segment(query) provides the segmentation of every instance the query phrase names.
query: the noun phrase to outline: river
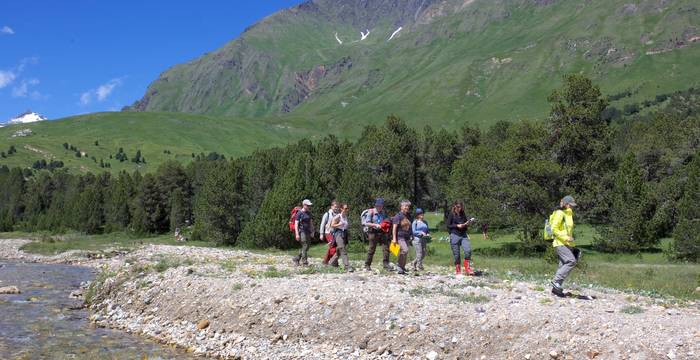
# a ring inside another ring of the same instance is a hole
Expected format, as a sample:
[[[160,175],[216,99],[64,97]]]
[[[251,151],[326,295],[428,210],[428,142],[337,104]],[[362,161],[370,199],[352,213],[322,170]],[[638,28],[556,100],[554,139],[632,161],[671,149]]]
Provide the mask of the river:
[[[193,359],[194,357],[181,350],[167,347],[140,337],[116,330],[95,327],[88,320],[88,311],[80,306],[82,301],[69,298],[70,293],[79,288],[81,283],[94,278],[93,270],[83,267],[64,265],[22,263],[0,260],[0,287],[15,285],[23,292],[18,295],[0,295],[0,359]]]

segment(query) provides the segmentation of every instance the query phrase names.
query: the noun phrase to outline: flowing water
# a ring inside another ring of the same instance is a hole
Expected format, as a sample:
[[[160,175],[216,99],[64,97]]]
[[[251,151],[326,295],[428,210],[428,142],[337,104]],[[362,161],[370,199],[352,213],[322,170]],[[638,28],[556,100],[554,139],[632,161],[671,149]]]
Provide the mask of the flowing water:
[[[79,289],[81,282],[92,280],[94,276],[92,269],[77,266],[17,263],[0,260],[0,287],[15,285],[23,292],[18,295],[0,295],[0,359],[193,359],[183,351],[163,346],[154,342],[124,332],[96,327],[88,321],[88,312],[84,309],[71,310],[80,306],[81,301],[69,298],[71,291]]]

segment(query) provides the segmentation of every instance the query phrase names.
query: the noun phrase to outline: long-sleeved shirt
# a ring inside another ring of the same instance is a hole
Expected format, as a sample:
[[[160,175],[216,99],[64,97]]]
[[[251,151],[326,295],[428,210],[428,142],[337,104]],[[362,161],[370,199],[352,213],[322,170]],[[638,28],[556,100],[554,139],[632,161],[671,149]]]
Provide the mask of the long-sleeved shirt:
[[[320,226],[319,233],[321,234],[325,234],[330,233],[331,229],[327,229],[328,225],[331,221],[334,216],[337,215],[332,209],[330,209],[323,215],[322,220]]]
[[[426,221],[422,220],[414,220],[412,224],[412,233],[414,237],[419,238],[423,236],[424,235],[429,233],[429,227]]]
[[[469,219],[468,215],[462,214],[455,214],[454,212],[450,212],[447,219],[446,225],[450,234],[454,234],[463,237],[467,236],[467,227],[462,228],[458,228],[457,225],[466,223]]]
[[[574,247],[575,243],[567,240],[569,236],[573,237],[574,222],[573,221],[573,209],[563,209],[558,211],[555,211],[551,225],[554,237],[553,244],[554,247],[561,246],[567,246]]]

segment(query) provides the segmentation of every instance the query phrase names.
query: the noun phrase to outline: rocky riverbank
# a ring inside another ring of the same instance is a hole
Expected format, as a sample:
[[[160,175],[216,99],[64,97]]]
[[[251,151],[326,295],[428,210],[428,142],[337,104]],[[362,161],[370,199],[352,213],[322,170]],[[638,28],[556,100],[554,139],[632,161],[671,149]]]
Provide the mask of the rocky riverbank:
[[[0,257],[30,261],[74,263],[102,269],[101,276],[85,291],[92,313],[91,318],[97,325],[124,329],[210,357],[260,359],[373,359],[377,358],[462,359],[692,359],[700,357],[700,307],[695,302],[673,307],[666,301],[606,290],[586,290],[600,299],[593,301],[554,298],[539,284],[506,281],[493,277],[457,279],[435,268],[420,277],[368,272],[346,274],[314,264],[308,268],[294,268],[287,257],[261,255],[249,252],[203,248],[146,245],[132,252],[101,258],[80,251],[49,258],[26,254],[18,250],[25,240],[0,240]]]

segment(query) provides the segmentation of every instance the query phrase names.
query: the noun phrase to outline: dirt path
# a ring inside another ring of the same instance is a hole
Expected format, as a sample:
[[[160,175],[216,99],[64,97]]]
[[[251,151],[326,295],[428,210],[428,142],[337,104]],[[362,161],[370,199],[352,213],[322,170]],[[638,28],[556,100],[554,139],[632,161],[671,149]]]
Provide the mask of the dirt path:
[[[242,251],[166,246],[145,246],[131,253],[107,259],[88,259],[80,252],[54,257],[30,256],[17,250],[24,240],[0,240],[0,258],[13,258],[28,261],[66,262],[102,268],[106,271],[87,294],[93,299],[91,319],[99,325],[120,328],[213,357],[257,359],[373,359],[377,358],[428,359],[694,359],[700,358],[700,308],[696,302],[673,308],[667,302],[613,291],[590,290],[600,300],[592,301],[554,298],[539,285],[525,282],[510,282],[488,277],[460,279],[440,273],[441,269],[428,269],[435,274],[406,276],[359,272],[343,275],[316,264],[310,268],[294,268],[287,257],[268,256]]]

